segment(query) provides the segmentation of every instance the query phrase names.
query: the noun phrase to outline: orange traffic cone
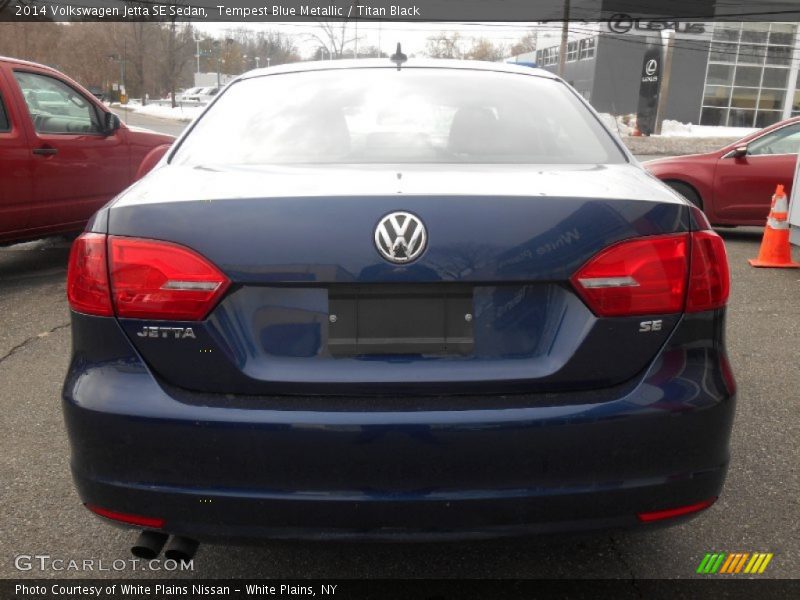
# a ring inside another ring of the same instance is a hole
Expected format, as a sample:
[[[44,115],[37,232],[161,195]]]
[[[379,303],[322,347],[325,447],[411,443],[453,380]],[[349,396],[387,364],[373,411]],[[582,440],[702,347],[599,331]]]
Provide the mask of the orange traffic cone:
[[[792,262],[789,238],[788,209],[788,201],[784,190],[784,186],[779,184],[772,199],[771,208],[765,229],[759,253],[758,258],[749,260],[750,266],[759,267],[800,268],[800,264]]]
[[[636,137],[640,137],[643,135],[642,134],[638,126],[638,117],[634,117],[633,122],[633,127],[630,135]]]

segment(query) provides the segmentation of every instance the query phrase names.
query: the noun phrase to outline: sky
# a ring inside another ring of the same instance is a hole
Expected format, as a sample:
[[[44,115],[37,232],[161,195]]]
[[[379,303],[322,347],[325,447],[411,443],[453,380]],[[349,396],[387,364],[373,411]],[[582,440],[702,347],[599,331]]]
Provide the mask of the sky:
[[[547,46],[558,42],[561,27],[560,23],[461,23],[431,22],[357,22],[360,47],[379,46],[385,52],[390,53],[394,51],[397,43],[401,42],[405,54],[423,54],[428,38],[442,31],[458,32],[464,39],[486,37],[496,44],[510,46],[534,29],[539,31],[539,47]],[[303,57],[308,57],[314,53],[319,44],[310,35],[320,30],[314,23],[303,22],[275,23],[221,23],[196,23],[197,28],[213,36],[224,37],[227,30],[245,27],[254,31],[267,30],[275,30],[293,36],[298,49]],[[355,21],[350,30],[354,36]]]

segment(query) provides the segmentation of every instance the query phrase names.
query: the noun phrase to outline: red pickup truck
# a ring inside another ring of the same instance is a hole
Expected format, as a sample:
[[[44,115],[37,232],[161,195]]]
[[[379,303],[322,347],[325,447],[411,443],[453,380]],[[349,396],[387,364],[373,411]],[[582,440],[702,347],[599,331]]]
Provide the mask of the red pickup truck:
[[[86,89],[54,69],[31,62],[0,57],[0,245],[80,230],[98,209],[133,182],[144,159],[149,155],[148,164],[175,139],[171,136],[127,127]]]

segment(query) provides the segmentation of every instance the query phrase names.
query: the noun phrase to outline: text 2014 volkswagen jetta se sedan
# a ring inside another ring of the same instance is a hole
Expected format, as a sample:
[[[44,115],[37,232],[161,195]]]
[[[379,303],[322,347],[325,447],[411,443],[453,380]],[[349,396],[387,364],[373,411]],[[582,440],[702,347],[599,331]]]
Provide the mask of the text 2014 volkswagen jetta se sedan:
[[[541,70],[497,64],[409,61],[400,68],[387,60],[293,65],[248,73],[226,88],[152,172],[99,212],[73,247],[68,278],[74,348],[63,394],[75,482],[88,509],[113,521],[184,538],[358,537],[419,538],[482,536],[636,525],[684,517],[710,506],[721,491],[728,461],[735,388],[723,340],[729,277],[724,246],[700,212],[642,169],[569,85]]]

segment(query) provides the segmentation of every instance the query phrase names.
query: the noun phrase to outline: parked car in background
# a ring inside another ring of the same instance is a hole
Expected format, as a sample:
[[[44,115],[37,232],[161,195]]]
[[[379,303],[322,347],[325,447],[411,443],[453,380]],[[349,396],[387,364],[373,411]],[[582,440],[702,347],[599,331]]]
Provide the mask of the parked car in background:
[[[220,87],[204,87],[192,94],[187,94],[185,99],[189,102],[196,102],[202,104],[207,104],[214,98],[219,91]]]
[[[0,56],[0,244],[81,230],[92,215],[107,202],[133,182],[145,157],[160,147],[162,152],[175,139],[171,136],[128,127],[87,90],[60,72],[39,64]]]
[[[284,537],[417,539],[497,536],[612,527],[644,527],[686,519],[711,506],[720,494],[727,469],[735,389],[723,338],[729,279],[724,244],[698,209],[644,171],[574,88],[547,71],[497,63],[410,60],[401,66],[381,59],[293,64],[248,72],[229,85],[147,176],[101,210],[72,248],[67,285],[72,315],[73,355],[62,393],[76,487],[87,508],[105,519],[145,531],[135,547],[138,556],[157,556],[170,533],[167,556],[190,558],[199,540]]]
[[[204,88],[200,87],[194,87],[187,89],[182,92],[175,98],[179,101],[188,101],[189,97],[199,92],[199,91]]]
[[[771,200],[777,184],[783,184],[788,194],[791,190],[800,143],[800,116],[780,122],[743,138],[714,152],[652,160],[644,163],[645,168],[698,206],[702,208],[712,225],[764,225],[770,208]]]
[[[105,100],[105,92],[101,87],[97,86],[91,86],[87,88],[94,97],[101,101]]]

